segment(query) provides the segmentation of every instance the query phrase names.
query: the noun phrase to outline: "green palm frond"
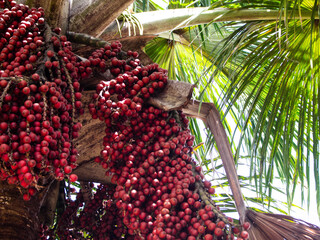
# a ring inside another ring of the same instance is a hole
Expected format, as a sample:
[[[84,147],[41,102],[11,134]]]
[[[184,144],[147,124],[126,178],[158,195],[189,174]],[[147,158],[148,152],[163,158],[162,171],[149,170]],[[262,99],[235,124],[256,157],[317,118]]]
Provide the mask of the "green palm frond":
[[[233,70],[233,74],[229,75],[231,83],[228,89],[219,102],[223,107],[225,114],[236,106],[240,106],[238,118],[238,125],[241,129],[240,141],[236,144],[237,152],[236,156],[240,155],[240,149],[244,146],[247,152],[251,154],[251,176],[255,177],[255,182],[260,193],[273,192],[270,188],[262,186],[262,177],[271,183],[273,178],[278,175],[286,185],[286,191],[288,198],[288,205],[292,204],[293,194],[299,180],[302,184],[302,191],[304,191],[303,185],[306,184],[310,192],[310,177],[314,176],[318,202],[320,207],[319,162],[319,62],[319,20],[315,19],[318,12],[316,5],[310,5],[307,0],[301,4],[297,1],[278,1],[279,19],[284,21],[262,21],[243,23],[233,23],[239,27],[222,42],[222,46],[213,65],[216,69],[229,63]],[[287,20],[292,10],[309,10],[311,18],[306,20],[295,19]]]
[[[171,9],[182,8],[186,8],[192,6],[193,6],[196,1],[190,0],[181,1],[179,0],[169,0],[169,4],[168,8]]]
[[[162,1],[144,0],[136,0],[133,4],[133,11],[136,13],[140,12],[153,11],[160,10],[164,10],[164,5],[168,5],[168,2],[164,0]]]
[[[124,26],[127,25],[128,32],[128,36],[136,36],[138,31],[140,36],[141,35],[143,34],[143,27],[136,17],[129,11],[127,10],[121,13],[121,14],[116,20],[118,27],[118,32],[121,38],[121,31]]]

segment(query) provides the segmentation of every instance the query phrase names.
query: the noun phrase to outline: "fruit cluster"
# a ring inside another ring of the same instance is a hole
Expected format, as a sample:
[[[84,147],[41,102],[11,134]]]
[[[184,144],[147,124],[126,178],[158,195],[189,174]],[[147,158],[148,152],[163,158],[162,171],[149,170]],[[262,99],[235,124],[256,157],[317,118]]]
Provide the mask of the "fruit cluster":
[[[121,237],[126,236],[126,239],[134,239],[126,234],[121,217],[118,210],[114,205],[112,198],[114,193],[115,187],[111,185],[99,185],[92,199],[88,202],[85,201],[82,192],[77,193],[77,197],[75,201],[69,203],[68,207],[64,212],[60,219],[55,232],[49,229],[42,235],[42,239],[55,239],[54,232],[58,235],[60,239],[83,239],[85,238],[84,234],[92,233],[93,231],[97,239],[121,239]],[[83,208],[83,210],[79,212],[79,208]],[[79,231],[80,228],[83,231]]]
[[[138,60],[129,59],[132,55],[126,54],[127,59],[119,60],[117,52],[111,59],[110,68],[115,78],[108,81],[103,81],[98,84],[89,109],[94,119],[98,118],[106,124],[102,155],[94,160],[100,163],[112,177],[112,181],[117,187],[100,187],[91,201],[85,203],[81,214],[64,217],[61,229],[66,229],[58,235],[64,239],[71,239],[71,236],[80,236],[82,231],[90,235],[94,239],[119,239],[122,235],[124,239],[233,239],[235,235],[240,239],[247,239],[248,235],[246,231],[240,231],[241,227],[235,225],[231,219],[222,214],[211,199],[214,190],[208,181],[204,181],[204,175],[191,157],[194,138],[188,128],[188,119],[180,112],[175,111],[167,112],[154,107],[147,104],[147,99],[165,86],[167,81],[166,72],[154,64],[143,67],[138,64]],[[103,60],[110,47],[105,46],[104,52],[101,48],[99,58]],[[111,47],[121,53],[121,45],[116,42]],[[84,201],[77,199],[80,208]]]
[[[31,196],[35,194],[41,177],[50,175],[61,180],[66,176],[70,176],[70,180],[75,181],[77,177],[71,173],[77,158],[77,151],[74,147],[72,140],[78,136],[81,124],[75,122],[76,115],[82,112],[80,87],[78,69],[79,62],[72,52],[71,45],[64,36],[59,35],[59,28],[53,31],[46,25],[43,17],[44,13],[43,9],[30,8],[22,4],[17,4],[12,0],[9,7],[0,12],[0,105],[0,180],[6,180],[10,184],[17,184],[26,189],[23,198],[28,201]],[[5,1],[1,1],[0,6],[4,5]]]

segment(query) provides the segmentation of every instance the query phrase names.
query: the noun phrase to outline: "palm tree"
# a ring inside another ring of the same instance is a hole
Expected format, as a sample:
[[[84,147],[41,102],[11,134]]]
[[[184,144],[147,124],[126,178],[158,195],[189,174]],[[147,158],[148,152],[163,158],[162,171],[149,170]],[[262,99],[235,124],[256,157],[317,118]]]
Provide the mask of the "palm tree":
[[[58,25],[69,32],[69,38],[75,42],[88,41],[88,37],[75,32],[83,33],[109,41],[121,37],[124,47],[138,49],[142,47],[150,58],[168,70],[170,78],[197,84],[193,98],[198,99],[204,109],[206,102],[214,103],[219,111],[239,167],[248,159],[249,175],[239,176],[241,186],[250,188],[258,194],[253,198],[245,198],[250,202],[265,202],[277,210],[286,211],[273,204],[272,193],[279,190],[272,184],[277,177],[286,185],[287,205],[291,207],[296,186],[300,186],[303,194],[305,185],[309,196],[311,183],[315,182],[319,215],[320,213],[319,155],[318,66],[318,19],[317,2],[299,1],[257,1],[253,3],[225,1],[217,2],[199,1],[184,3],[170,1],[169,7],[176,10],[166,10],[152,1],[135,2],[133,9],[142,13],[124,13],[117,21],[113,20],[134,1],[98,1],[88,4],[84,1],[75,1],[70,15],[65,1],[31,1],[30,5],[35,6],[40,5],[48,9],[48,17],[51,21],[51,25]],[[209,175],[214,172],[212,165],[217,169],[222,168],[218,158],[210,157],[210,153],[218,149],[211,131],[206,131],[204,138],[203,127],[198,120],[192,120],[190,128],[196,138],[198,158]],[[102,173],[90,174],[91,163],[86,161],[99,154],[100,149],[90,150],[84,147],[80,153],[79,166],[89,166],[77,169],[80,181],[105,182],[104,171],[93,169]],[[78,144],[84,144],[89,141],[95,144],[93,136],[101,125],[90,122]],[[50,196],[48,206],[55,208],[59,191],[59,185],[49,183],[49,187],[56,196]],[[226,194],[221,194],[221,202],[227,211],[235,211],[234,205]],[[228,181],[220,175],[220,186],[229,185]],[[90,44],[99,46],[102,42],[91,38]],[[91,80],[86,86],[89,90],[95,82]],[[61,13],[61,17],[56,16],[56,9]],[[69,25],[64,19],[71,17]],[[45,217],[52,218],[46,210]],[[151,61],[146,57],[143,61],[147,63]],[[149,10],[160,10],[158,14]],[[77,52],[82,53],[83,48],[79,48]],[[35,216],[27,216],[28,221]],[[39,205],[31,207],[35,210]],[[308,204],[311,197],[307,197]],[[190,11],[185,11],[186,6]],[[312,178],[311,168],[314,173]]]

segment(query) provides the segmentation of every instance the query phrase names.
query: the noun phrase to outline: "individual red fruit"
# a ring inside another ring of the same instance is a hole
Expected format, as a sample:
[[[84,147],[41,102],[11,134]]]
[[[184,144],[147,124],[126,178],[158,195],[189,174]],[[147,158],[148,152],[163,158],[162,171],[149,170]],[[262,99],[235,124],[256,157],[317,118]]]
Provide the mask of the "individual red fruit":
[[[33,178],[32,174],[29,172],[28,172],[24,174],[24,179],[27,183],[31,183],[31,182]]]
[[[7,81],[3,79],[3,80],[0,81],[0,87],[5,88],[7,86],[8,82]]]
[[[46,61],[45,64],[46,69],[47,68],[51,68],[52,66],[52,62],[50,61]]]
[[[44,18],[39,18],[38,20],[38,24],[43,25],[45,21]]]
[[[28,191],[30,196],[34,196],[36,193],[36,189],[34,188],[29,188]]]
[[[244,222],[244,224],[242,225],[245,230],[249,230],[251,225],[249,222]]]
[[[60,165],[63,167],[67,165],[68,164],[67,160],[63,158],[63,159],[60,160]]]
[[[60,34],[61,30],[61,28],[57,27],[52,30],[57,34]]]
[[[215,227],[214,233],[217,237],[218,235],[218,237],[223,235],[223,233],[222,229],[217,227],[216,229]]]
[[[211,187],[211,183],[210,182],[206,180],[205,182],[204,180],[204,187],[206,188],[210,188]]]
[[[32,80],[37,81],[41,80],[40,79],[40,78],[39,74],[35,73],[31,76]]]
[[[30,114],[30,115],[27,116],[27,121],[30,122],[34,122],[36,120],[35,115]]]
[[[65,174],[70,174],[72,172],[72,168],[69,166],[65,166],[64,169]],[[70,180],[71,180],[71,179],[70,178]]]
[[[43,86],[39,87],[40,92],[44,93],[48,92],[49,89],[47,85],[41,85]]]
[[[224,229],[225,225],[226,224],[222,221],[220,221],[217,223],[217,227],[223,229]]]
[[[29,87],[25,87],[22,89],[22,93],[26,95],[29,95],[30,93],[30,88]]]
[[[213,240],[213,235],[209,234],[207,234],[204,236],[204,240]]]
[[[24,195],[23,193],[23,198],[25,201],[29,201],[31,198],[29,194],[25,193]]]
[[[48,51],[47,52],[47,56],[51,58],[52,57],[54,56],[54,52],[50,50]]]
[[[171,208],[171,203],[169,201],[165,201],[163,205],[164,208],[169,209]]]
[[[32,63],[36,62],[37,60],[37,56],[36,55],[32,55],[29,57],[29,61]]]
[[[139,56],[138,52],[133,52],[132,55],[135,59],[136,58]]]
[[[250,236],[249,235],[247,231],[242,231],[240,235],[241,238],[246,239]]]
[[[209,188],[208,191],[209,194],[214,194],[215,193],[215,189],[213,188]]]
[[[232,229],[232,230],[234,234],[236,234],[240,233],[240,232],[239,228],[235,227]]]
[[[8,126],[7,122],[1,122],[0,124],[0,128],[2,131],[6,131],[8,127]]]
[[[33,66],[30,64],[26,64],[25,69],[28,71],[32,71],[33,70]]]
[[[71,182],[73,182],[77,181],[78,177],[76,174],[71,174],[69,178]]]
[[[28,165],[30,168],[34,168],[36,165],[36,161],[34,160],[30,160],[28,161]]]
[[[199,234],[203,234],[205,231],[205,227],[201,225],[202,226],[199,226],[197,230],[198,230]]]
[[[211,221],[208,225],[208,229],[211,231],[212,231],[216,228],[216,224],[212,222]]]
[[[20,172],[24,174],[28,172],[29,172],[29,168],[26,166],[24,166],[20,168]]]

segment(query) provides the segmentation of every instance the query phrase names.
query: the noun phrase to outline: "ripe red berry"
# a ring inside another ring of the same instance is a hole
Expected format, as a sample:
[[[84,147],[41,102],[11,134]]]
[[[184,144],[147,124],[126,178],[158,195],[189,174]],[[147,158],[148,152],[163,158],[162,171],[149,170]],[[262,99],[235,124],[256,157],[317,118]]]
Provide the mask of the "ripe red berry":
[[[242,231],[240,235],[241,238],[246,239],[250,236],[249,235],[247,231]]]
[[[46,69],[47,68],[51,68],[52,66],[52,62],[50,61],[46,61],[45,64]]]
[[[248,222],[244,222],[243,224],[243,228],[246,230],[250,229],[251,224]]]
[[[48,51],[47,52],[47,56],[50,58],[54,56],[54,52],[50,50]]]
[[[31,198],[29,194],[25,193],[24,195],[23,193],[23,198],[25,201],[29,201]]]
[[[65,174],[70,174],[72,172],[72,168],[69,166],[65,166],[64,169]]]
[[[223,232],[221,228],[215,228],[214,233],[215,235],[219,237],[223,235]]]
[[[25,87],[22,89],[22,93],[26,95],[29,95],[30,93],[30,88],[29,87]]]
[[[78,177],[77,175],[73,174],[71,174],[69,178],[71,182],[73,182],[77,181]]]
[[[225,225],[226,224],[222,221],[220,221],[217,223],[217,227],[223,229],[224,229]]]
[[[8,82],[7,81],[3,79],[3,80],[0,81],[0,87],[5,88],[6,87]]]
[[[47,85],[41,85],[43,86],[39,87],[40,92],[44,93],[48,92],[49,88]]]
[[[207,234],[204,236],[204,240],[213,240],[213,235],[209,234]]]
[[[42,25],[43,25],[45,21],[44,18],[39,18],[38,21],[39,24]]]
[[[31,78],[33,79],[31,80],[38,81],[40,80],[40,78],[39,74],[35,73],[34,73]]]

